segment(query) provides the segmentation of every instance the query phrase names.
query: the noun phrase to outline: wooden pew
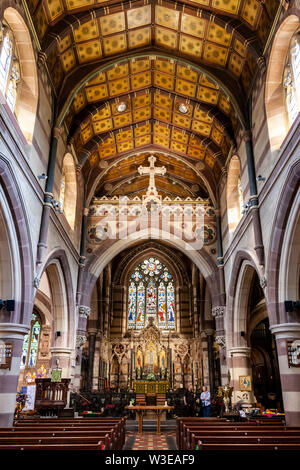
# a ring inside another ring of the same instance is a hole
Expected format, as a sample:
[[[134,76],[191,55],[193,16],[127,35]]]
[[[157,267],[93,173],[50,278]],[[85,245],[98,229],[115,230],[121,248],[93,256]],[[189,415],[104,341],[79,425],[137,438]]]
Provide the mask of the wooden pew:
[[[77,444],[35,444],[9,445],[11,446],[4,445],[0,445],[0,450],[13,451],[40,450],[44,451],[55,450],[69,451],[72,450],[85,450],[83,451],[90,450],[105,450],[105,447],[101,441],[97,444],[83,444],[85,443]]]
[[[82,419],[70,418],[32,418],[23,418],[15,421],[13,428],[4,428],[0,429],[0,450],[8,449],[21,450],[33,450],[31,449],[42,450],[58,449],[65,450],[100,450],[102,449],[121,450],[125,442],[125,418],[97,418],[94,420],[83,421]]]
[[[193,418],[177,418],[177,438],[178,448],[182,450],[187,449],[195,449],[196,442],[202,442],[202,444],[225,444],[244,443],[249,436],[249,443],[261,443],[263,438],[265,444],[288,444],[290,439],[290,443],[296,445],[300,444],[300,428],[286,428],[285,424],[280,420],[271,418],[269,421],[261,420],[254,420],[250,422],[232,422],[213,420],[208,418],[206,421]]]
[[[207,444],[258,444],[298,444],[300,449],[300,433],[298,433],[298,436],[285,436],[287,435],[275,436],[271,435],[265,436],[231,436],[233,435],[225,436],[203,436],[199,440],[199,436],[192,433],[191,438],[191,446],[190,450],[195,450],[196,446],[196,443]]]
[[[270,431],[278,429],[284,429],[285,427],[284,423],[267,423],[255,421],[250,423],[244,422],[238,422],[220,421],[207,419],[207,421],[198,421],[193,418],[191,422],[189,418],[186,418],[177,420],[176,439],[178,448],[186,448],[187,429],[209,431],[209,430],[217,432],[217,431],[222,429],[231,430],[242,430],[246,431],[249,429],[256,429],[260,428],[269,429]]]
[[[284,451],[300,451],[300,444],[296,443],[289,444],[285,443],[273,444],[243,444],[239,443],[225,444],[202,444],[199,440],[198,445],[198,450],[206,451],[204,450],[213,451],[251,451],[255,450],[264,451],[277,451],[275,450]]]
[[[117,427],[118,448],[122,448],[125,443],[125,418],[98,418],[86,421],[82,419],[70,418],[72,419],[66,418],[37,418],[33,419],[20,419],[15,421],[15,426],[11,429],[25,430],[30,428],[34,431],[37,425],[41,431],[52,430],[59,428],[65,430],[85,430],[83,429],[95,430],[100,428],[107,429],[114,426]]]

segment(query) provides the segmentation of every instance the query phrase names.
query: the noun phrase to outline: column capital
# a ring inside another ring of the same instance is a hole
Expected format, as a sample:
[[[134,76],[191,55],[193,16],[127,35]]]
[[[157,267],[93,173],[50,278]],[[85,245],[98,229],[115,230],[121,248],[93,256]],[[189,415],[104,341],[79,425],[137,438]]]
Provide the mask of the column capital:
[[[220,336],[216,336],[216,343],[221,347],[219,348],[225,349],[226,345],[226,340],[224,335],[218,335]]]
[[[207,336],[212,336],[214,333],[214,329],[205,329],[204,332],[206,335]]]
[[[243,131],[241,136],[244,141],[247,142],[251,140],[252,138],[252,131],[249,129]]]
[[[98,329],[94,328],[89,328],[87,331],[89,335],[95,335],[95,337],[98,331]]]
[[[226,307],[227,306],[216,306],[212,308],[212,316],[216,318],[223,317],[225,313]]]
[[[250,357],[251,353],[251,348],[246,346],[237,346],[239,347],[234,347],[229,349],[229,355],[233,356],[246,357]]]
[[[29,331],[30,327],[26,325],[14,323],[1,323],[0,326],[0,339],[5,338],[19,339],[24,337]]]
[[[61,134],[61,128],[55,126],[53,129],[53,137],[57,139],[58,140],[60,138]]]
[[[57,347],[53,346],[55,347],[50,347],[50,352],[55,355],[63,357],[64,356],[70,356],[73,350],[72,348]]]
[[[41,51],[39,51],[38,56],[38,65],[45,65],[47,60],[47,54]]]
[[[79,313],[79,317],[86,318],[86,320],[89,316],[91,312],[91,311],[90,307],[81,305],[78,307]]]
[[[258,58],[257,61],[258,66],[261,72],[264,73],[266,70],[266,61],[264,56],[262,56]]]
[[[271,325],[270,326],[271,333],[275,335],[277,340],[278,339],[300,338],[300,323],[285,323],[281,324]]]
[[[76,338],[76,348],[80,348],[81,347],[86,343],[87,339],[88,338],[84,335],[77,335]]]

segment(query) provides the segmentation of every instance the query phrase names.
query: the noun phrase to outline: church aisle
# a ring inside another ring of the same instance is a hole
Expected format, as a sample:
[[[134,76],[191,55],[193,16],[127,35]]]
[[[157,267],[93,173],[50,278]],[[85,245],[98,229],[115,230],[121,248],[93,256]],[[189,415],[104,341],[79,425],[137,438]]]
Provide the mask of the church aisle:
[[[176,450],[177,448],[175,438],[175,432],[171,431],[163,433],[159,436],[154,432],[145,432],[141,435],[135,432],[129,431],[127,434],[124,450]]]

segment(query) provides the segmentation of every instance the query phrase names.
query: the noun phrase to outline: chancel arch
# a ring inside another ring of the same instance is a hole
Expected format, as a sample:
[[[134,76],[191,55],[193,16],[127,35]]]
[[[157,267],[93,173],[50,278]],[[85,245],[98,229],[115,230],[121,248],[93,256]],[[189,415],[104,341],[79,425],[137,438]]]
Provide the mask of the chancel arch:
[[[90,348],[87,343],[84,348],[88,354],[93,354],[97,365],[93,367],[93,377],[90,381],[90,386],[94,387],[108,380],[112,388],[121,389],[135,387],[136,381],[144,380],[152,374],[158,380],[172,382],[172,388],[178,389],[189,384],[200,385],[204,380],[206,385],[210,385],[208,371],[203,376],[203,370],[209,371],[207,350],[208,344],[204,339],[201,347],[196,346],[195,337],[199,338],[199,321],[193,321],[197,315],[203,315],[201,322],[205,328],[213,325],[213,319],[204,317],[207,310],[204,306],[209,300],[208,289],[203,289],[202,312],[198,311],[197,302],[191,301],[196,286],[191,282],[192,272],[198,269],[186,255],[162,242],[153,240],[149,242],[136,242],[135,246],[124,248],[120,253],[115,255],[101,273],[93,290],[91,307],[96,310],[97,321],[93,311],[88,321],[88,343],[92,344],[93,327],[97,329],[94,346]],[[139,295],[138,288],[141,281],[143,282],[142,312],[138,311]],[[156,300],[147,306],[148,290]],[[160,301],[162,286],[164,290],[164,307]],[[176,357],[180,358],[180,374],[177,369]],[[201,278],[202,274],[193,277],[195,284]],[[109,272],[111,272],[111,286],[108,293]],[[132,280],[134,284],[134,300],[131,291]],[[172,295],[167,291],[171,283]],[[104,321],[109,311],[109,322]],[[212,362],[212,367],[217,367],[216,362]],[[172,300],[168,305],[168,294]],[[111,364],[107,363],[107,358],[111,358]],[[139,312],[143,320],[137,318]],[[198,367],[191,363],[194,359]],[[205,363],[204,369],[198,365]],[[217,370],[214,377],[219,377]]]

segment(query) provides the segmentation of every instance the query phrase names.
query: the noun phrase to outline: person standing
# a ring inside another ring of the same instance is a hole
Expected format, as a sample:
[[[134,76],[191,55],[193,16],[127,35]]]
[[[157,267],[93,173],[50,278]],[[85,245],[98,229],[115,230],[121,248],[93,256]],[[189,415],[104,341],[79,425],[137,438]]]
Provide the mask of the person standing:
[[[194,415],[195,396],[193,392],[193,388],[192,385],[189,385],[189,386],[185,393],[184,398],[184,404],[186,408],[186,416],[189,417],[193,417]]]
[[[206,386],[203,386],[202,392],[200,397],[202,405],[203,415],[203,417],[209,417],[210,415],[210,409],[211,403],[210,392],[208,391]]]

